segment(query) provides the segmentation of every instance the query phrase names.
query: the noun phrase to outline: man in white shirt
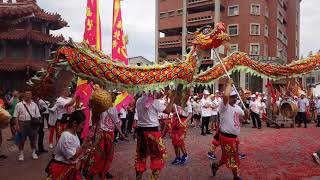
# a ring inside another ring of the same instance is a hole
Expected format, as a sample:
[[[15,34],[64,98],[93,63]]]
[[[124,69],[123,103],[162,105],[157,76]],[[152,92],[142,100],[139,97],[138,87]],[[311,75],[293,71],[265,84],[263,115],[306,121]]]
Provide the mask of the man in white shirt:
[[[256,100],[256,95],[252,94],[254,95],[251,95],[251,101],[249,106],[251,113],[251,119],[253,124],[253,128],[257,128],[257,124],[258,125],[258,129],[261,129],[261,123],[260,114],[260,110],[262,107],[261,103],[257,98]]]
[[[70,94],[69,89],[66,88],[61,91],[61,95],[57,100],[54,107],[50,109],[55,110],[56,108],[57,112],[57,116],[56,129],[56,134],[58,141],[60,137],[65,128],[68,121],[68,119],[73,110],[70,104],[73,104],[73,99],[67,96]]]
[[[240,163],[238,149],[239,151],[239,142],[237,137],[240,133],[240,128],[241,124],[240,122],[240,118],[243,118],[245,114],[248,114],[248,111],[244,112],[236,103],[237,99],[237,94],[235,90],[231,86],[234,81],[230,78],[224,91],[223,100],[219,108],[220,122],[219,130],[220,134],[219,135],[222,152],[221,160],[217,163],[213,162],[211,165],[211,169],[214,177],[218,169],[218,168],[224,164],[231,169],[234,176],[234,180],[242,180],[239,176],[239,167]]]
[[[172,112],[174,99],[173,95],[169,98],[170,100],[167,106],[161,103],[159,99],[160,97],[158,92],[154,92],[153,94],[146,94],[142,96],[137,100],[136,105],[137,112],[138,116],[137,141],[136,157],[135,161],[136,179],[142,179],[143,173],[147,170],[146,161],[149,155],[151,158],[151,162],[150,167],[152,171],[151,179],[157,179],[161,171],[164,167],[164,159],[166,155],[166,149],[164,145],[159,127],[159,118],[158,114],[162,112],[169,114]]]
[[[210,126],[212,130],[215,130],[217,128],[218,120],[218,114],[220,103],[222,102],[222,98],[219,95],[219,91],[216,91],[216,92],[213,98],[212,99],[212,117],[211,117],[212,119],[211,126]]]
[[[24,95],[24,99],[23,101],[18,103],[15,108],[13,117],[16,123],[16,128],[17,132],[21,135],[21,141],[19,145],[19,155],[18,160],[20,161],[24,161],[24,145],[27,137],[29,137],[31,147],[32,151],[32,158],[34,159],[38,159],[36,152],[36,151],[37,129],[31,126],[31,118],[41,118],[41,116],[37,104],[32,101],[32,92],[28,90],[26,90]]]
[[[44,125],[45,119],[48,123],[49,114],[48,107],[48,102],[46,102],[38,97],[35,97],[35,103],[37,103],[42,118],[41,119],[42,121],[38,130],[38,148],[37,153],[39,154],[43,153],[47,153],[49,151],[45,150],[45,149],[43,145],[44,133]]]
[[[304,123],[306,129],[307,127],[307,123],[306,112],[308,111],[309,107],[309,101],[306,97],[306,95],[304,91],[303,93],[302,91],[301,96],[298,100],[298,116],[297,114],[298,118],[298,127],[301,127],[301,123]]]
[[[212,115],[212,109],[213,105],[210,96],[209,98],[210,92],[208,90],[204,90],[203,95],[203,97],[200,102],[201,108],[202,123],[201,124],[201,135],[205,136],[207,134],[212,134],[209,129],[209,124],[210,118]],[[204,131],[204,128],[206,128],[206,131]]]

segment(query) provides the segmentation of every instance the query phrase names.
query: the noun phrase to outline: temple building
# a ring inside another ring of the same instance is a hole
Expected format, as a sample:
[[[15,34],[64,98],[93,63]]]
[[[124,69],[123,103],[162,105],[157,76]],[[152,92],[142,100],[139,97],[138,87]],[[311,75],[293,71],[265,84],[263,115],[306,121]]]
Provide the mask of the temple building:
[[[50,59],[50,55],[57,47],[57,43],[64,41],[64,37],[62,35],[54,36],[50,34],[50,30],[58,30],[68,25],[67,22],[63,20],[59,14],[55,13],[49,13],[42,9],[38,6],[36,0],[0,0],[0,88],[4,90],[11,89],[23,90],[26,86],[26,81],[35,74],[35,72],[47,66],[46,60]]]

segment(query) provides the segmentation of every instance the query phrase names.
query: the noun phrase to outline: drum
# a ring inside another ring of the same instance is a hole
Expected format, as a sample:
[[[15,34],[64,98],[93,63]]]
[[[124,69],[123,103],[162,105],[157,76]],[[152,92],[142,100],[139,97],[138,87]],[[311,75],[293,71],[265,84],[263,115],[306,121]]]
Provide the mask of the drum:
[[[298,108],[296,104],[292,101],[288,100],[289,101],[282,101],[280,107],[280,114],[284,117],[294,119],[297,114]]]

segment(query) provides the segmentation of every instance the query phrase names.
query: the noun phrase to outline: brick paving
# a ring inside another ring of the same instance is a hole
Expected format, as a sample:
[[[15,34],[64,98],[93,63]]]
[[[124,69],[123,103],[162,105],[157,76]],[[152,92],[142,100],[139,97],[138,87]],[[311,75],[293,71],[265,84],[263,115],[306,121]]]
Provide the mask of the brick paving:
[[[320,129],[310,126],[311,128],[278,129],[266,128],[259,130],[248,127],[243,127],[240,138],[241,142],[240,147],[241,152],[246,153],[248,157],[241,161],[241,174],[244,179],[257,180],[262,179],[295,179],[316,180],[320,179],[320,167],[313,162],[311,157],[311,153],[320,148],[320,144],[319,140],[320,134]],[[218,170],[218,177],[212,177],[210,172],[209,165],[210,162],[206,156],[207,151],[210,145],[212,136],[200,136],[200,129],[189,128],[186,142],[190,157],[188,164],[183,166],[176,166],[170,165],[170,161],[174,158],[174,153],[170,139],[165,139],[165,143],[168,151],[168,156],[165,169],[162,171],[159,179],[170,180],[187,180],[210,179],[218,179],[227,180],[232,179],[231,172],[224,167]],[[12,141],[6,141],[10,134],[8,128],[3,131],[3,151],[8,157],[6,160],[0,161],[0,179],[17,180],[25,179],[30,180],[45,179],[44,169],[50,158],[50,153],[41,155],[39,160],[32,160],[29,145],[26,143],[25,162],[21,163],[16,161],[18,150]],[[135,172],[134,171],[135,141],[131,140],[130,142],[121,142],[116,145],[116,151],[114,160],[110,171],[115,177],[114,179],[126,180],[134,179]],[[150,178],[150,169],[145,175],[146,180]],[[220,155],[220,149],[217,150],[218,158]],[[303,141],[307,141],[310,143],[305,145]],[[304,167],[306,171],[299,172]],[[276,137],[286,137],[284,139]],[[300,168],[297,172],[295,169]],[[48,139],[46,133],[46,140]],[[46,147],[48,146],[46,141]]]

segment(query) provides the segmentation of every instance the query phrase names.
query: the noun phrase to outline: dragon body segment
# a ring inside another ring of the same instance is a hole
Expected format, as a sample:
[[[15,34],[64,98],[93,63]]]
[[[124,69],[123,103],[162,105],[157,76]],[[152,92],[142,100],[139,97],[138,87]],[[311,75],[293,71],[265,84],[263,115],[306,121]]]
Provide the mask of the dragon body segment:
[[[226,26],[220,22],[214,30],[211,26],[206,26],[198,30],[194,33],[195,39],[189,53],[185,56],[186,60],[178,60],[172,63],[167,63],[163,65],[143,66],[128,66],[118,62],[113,61],[110,57],[90,46],[84,43],[75,43],[71,41],[61,45],[54,55],[54,59],[50,62],[46,71],[39,72],[40,77],[34,77],[28,82],[33,88],[35,93],[44,99],[55,94],[51,89],[57,89],[55,87],[67,84],[71,79],[72,74],[88,80],[102,85],[106,88],[118,88],[133,93],[151,90],[157,90],[165,87],[169,85],[176,87],[180,84],[184,87],[191,87],[195,85],[210,85],[220,78],[225,75],[222,65],[218,64],[209,69],[204,72],[198,73],[198,69],[202,61],[202,52],[223,45],[231,39],[226,33]],[[306,59],[297,61],[285,66],[281,66],[259,63],[251,59],[244,53],[238,52],[226,57],[223,62],[228,72],[238,70],[242,70],[251,73],[255,75],[272,79],[278,79],[297,76],[311,71],[320,65],[320,55],[311,56]]]

